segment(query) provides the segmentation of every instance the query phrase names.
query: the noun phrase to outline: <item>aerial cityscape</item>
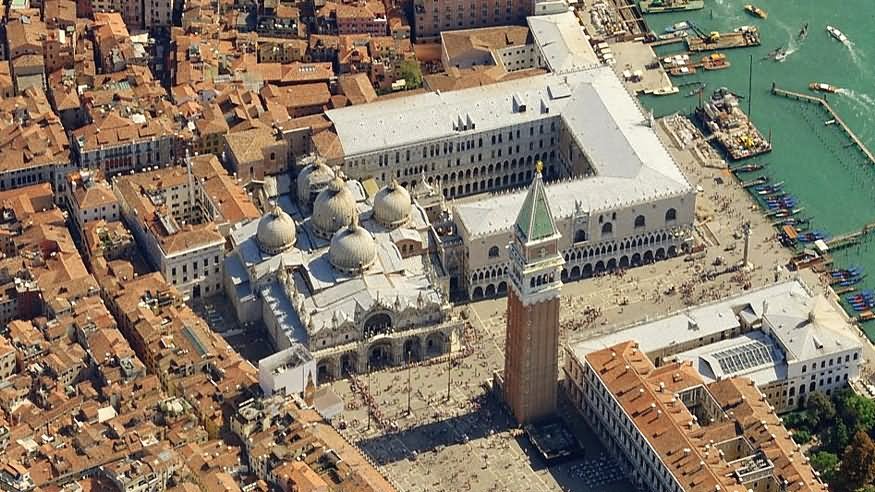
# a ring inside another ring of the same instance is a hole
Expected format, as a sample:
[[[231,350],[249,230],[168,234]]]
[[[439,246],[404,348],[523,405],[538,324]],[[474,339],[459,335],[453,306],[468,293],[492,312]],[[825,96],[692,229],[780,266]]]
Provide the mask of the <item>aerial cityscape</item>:
[[[7,0],[0,34],[0,492],[100,492],[875,492],[875,294],[873,242],[875,228],[875,39],[866,2],[682,0]]]

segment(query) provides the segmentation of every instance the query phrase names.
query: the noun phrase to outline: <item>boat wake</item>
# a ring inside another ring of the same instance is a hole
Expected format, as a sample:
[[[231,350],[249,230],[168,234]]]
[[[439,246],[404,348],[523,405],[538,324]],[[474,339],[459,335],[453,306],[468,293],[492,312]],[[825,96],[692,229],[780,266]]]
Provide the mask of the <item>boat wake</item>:
[[[844,46],[848,49],[849,54],[853,63],[857,69],[866,74],[869,74],[869,71],[862,59],[856,48],[854,43],[852,41],[848,41]]]
[[[865,113],[870,113],[875,112],[875,98],[866,93],[858,92],[851,89],[846,89],[842,88],[837,90],[837,93],[846,97],[851,101],[864,109]]]
[[[774,60],[782,63],[801,48],[801,45],[804,40],[800,41],[794,31],[790,26],[778,20],[777,24],[787,35],[787,48],[781,52],[784,54],[780,57],[776,58]]]

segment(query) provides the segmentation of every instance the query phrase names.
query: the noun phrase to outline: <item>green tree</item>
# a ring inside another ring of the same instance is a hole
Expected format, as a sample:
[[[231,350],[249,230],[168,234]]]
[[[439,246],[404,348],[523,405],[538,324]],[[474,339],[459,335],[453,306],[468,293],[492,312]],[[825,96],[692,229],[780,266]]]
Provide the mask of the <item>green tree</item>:
[[[810,456],[810,462],[813,468],[821,474],[821,478],[828,483],[830,483],[834,481],[839,464],[839,459],[837,455],[833,453],[825,451],[819,451]]]
[[[843,421],[839,420],[836,424],[827,430],[821,438],[825,445],[824,447],[828,450],[837,453],[841,453],[847,446],[850,439],[850,433],[847,427]]]
[[[812,430],[816,432],[832,422],[836,415],[836,408],[830,398],[819,392],[814,392],[808,398],[806,404],[806,409],[811,421]]]
[[[849,491],[854,491],[875,483],[875,444],[866,432],[857,431],[847,447],[842,457],[840,488]]]
[[[421,87],[423,84],[423,78],[420,66],[415,59],[409,59],[403,61],[400,66],[400,76],[405,80],[407,89],[413,89]]]
[[[798,444],[806,444],[811,440],[812,436],[810,432],[805,429],[798,429],[793,432],[792,439]]]
[[[836,407],[839,415],[848,427],[854,432],[860,431],[869,432],[875,425],[875,402],[859,395],[850,390],[845,390],[838,395],[836,403]]]
[[[805,430],[810,432],[814,432],[813,426],[811,424],[811,418],[807,410],[806,410],[789,413],[783,416],[785,426],[789,429],[791,429],[795,432],[799,430]]]

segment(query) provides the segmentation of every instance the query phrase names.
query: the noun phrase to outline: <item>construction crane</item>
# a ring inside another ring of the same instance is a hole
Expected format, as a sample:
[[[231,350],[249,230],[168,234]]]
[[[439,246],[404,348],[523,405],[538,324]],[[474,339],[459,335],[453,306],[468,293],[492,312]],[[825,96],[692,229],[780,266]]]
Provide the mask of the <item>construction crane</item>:
[[[720,32],[714,31],[707,33],[704,31],[691,21],[688,20],[687,22],[689,26],[693,31],[703,42],[711,44],[718,42],[720,38]]]

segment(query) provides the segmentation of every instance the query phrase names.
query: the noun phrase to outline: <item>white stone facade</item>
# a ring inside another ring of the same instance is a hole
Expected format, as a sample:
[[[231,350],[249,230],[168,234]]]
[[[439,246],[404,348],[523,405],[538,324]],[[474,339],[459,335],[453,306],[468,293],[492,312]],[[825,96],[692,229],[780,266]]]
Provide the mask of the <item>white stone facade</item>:
[[[300,345],[296,345],[280,351],[259,361],[258,366],[258,375],[259,385],[265,395],[269,396],[277,392],[289,395],[302,393],[310,382],[316,384],[316,363],[310,353]]]
[[[566,263],[561,273],[564,282],[596,275],[619,268],[623,269],[675,256],[680,253],[688,242],[690,229],[694,219],[695,196],[691,192],[646,203],[592,212],[573,210],[566,216],[554,211],[557,228],[562,236],[559,242],[559,249]],[[510,229],[496,230],[483,234],[470,231],[463,220],[459,220],[457,231],[464,245],[465,268],[459,273],[458,283],[472,300],[506,293],[509,261],[507,245],[512,237]],[[567,192],[558,188],[573,190],[573,183],[558,183],[546,188],[554,208]],[[514,209],[512,205],[497,200],[500,208]]]
[[[138,171],[152,167],[163,167],[171,165],[175,158],[176,137],[171,134],[158,136],[95,147],[88,147],[84,141],[73,138],[74,150],[78,157],[80,167],[85,168],[100,169],[107,177],[123,173],[127,173],[134,170]]]
[[[517,125],[512,128],[478,132],[475,128],[453,136],[422,144],[409,145],[361,155],[348,155],[344,157],[343,170],[352,177],[359,179],[374,177],[385,184],[395,177],[403,187],[413,187],[421,177],[425,176],[429,183],[441,190],[447,199],[511,188],[524,188],[532,179],[535,161],[541,160],[545,163],[544,174],[548,180],[574,174],[582,174],[588,170],[582,164],[577,169],[573,163],[556,162],[562,157],[558,151],[560,140],[558,116]]]

